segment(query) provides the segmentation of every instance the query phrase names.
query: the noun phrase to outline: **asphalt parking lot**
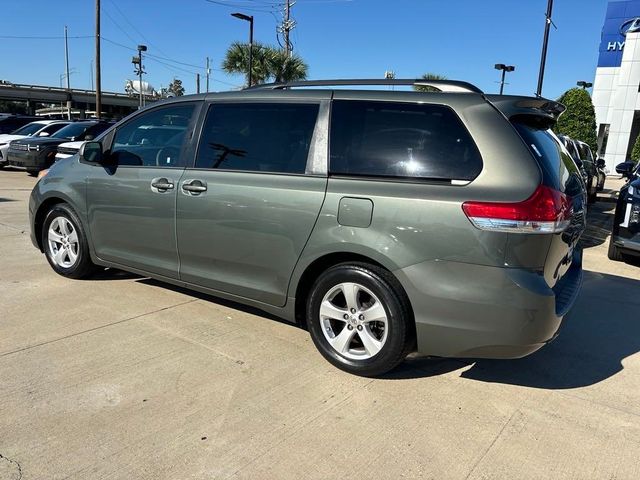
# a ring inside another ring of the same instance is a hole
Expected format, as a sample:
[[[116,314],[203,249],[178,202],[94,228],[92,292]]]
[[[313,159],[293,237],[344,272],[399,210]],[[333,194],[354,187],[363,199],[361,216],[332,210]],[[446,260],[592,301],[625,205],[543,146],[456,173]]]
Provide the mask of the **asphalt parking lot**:
[[[330,366],[317,352],[305,331],[247,308],[124,273],[107,271],[88,281],[70,281],[55,274],[29,241],[27,200],[35,180],[19,170],[1,170],[0,179],[0,479],[329,479],[405,478],[442,479],[639,479],[640,467],[640,267],[611,262],[605,257],[614,203],[601,201],[591,209],[589,228],[585,235],[585,280],[583,290],[558,339],[530,357],[513,361],[466,361],[412,357],[386,378],[366,379],[348,375]],[[616,188],[621,182],[608,179],[607,188]]]

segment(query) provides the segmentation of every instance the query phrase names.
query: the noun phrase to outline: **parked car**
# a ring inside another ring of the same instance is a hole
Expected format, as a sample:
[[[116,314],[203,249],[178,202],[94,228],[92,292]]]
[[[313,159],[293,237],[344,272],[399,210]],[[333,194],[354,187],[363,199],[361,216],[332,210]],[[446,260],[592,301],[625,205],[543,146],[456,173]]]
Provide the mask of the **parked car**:
[[[598,171],[595,159],[588,144],[579,140],[574,140],[577,152],[578,153],[582,168],[587,172],[587,184],[588,199],[589,203],[595,203],[597,199],[598,184],[599,182]]]
[[[603,191],[605,182],[608,171],[605,160],[603,158],[599,158],[596,160],[597,184],[597,191]]]
[[[585,157],[583,160],[583,155],[586,155],[581,150],[580,144],[575,140],[565,135],[558,135],[558,136],[581,172],[588,194],[588,203],[595,203],[597,196],[597,179],[592,157],[590,161]],[[588,153],[591,153],[589,148]]]
[[[49,120],[37,120],[39,121],[32,122],[22,127],[10,134],[4,134],[0,135],[0,168],[6,166],[9,143],[14,140],[30,137],[45,137],[49,136],[70,123],[69,121]]]
[[[10,143],[7,157],[9,165],[12,165],[25,168],[29,174],[36,175],[39,171],[48,167],[53,164],[58,145],[68,141],[90,140],[95,138],[111,126],[112,124],[108,122],[91,120],[93,121],[84,121],[74,122],[64,127],[49,137],[43,138],[28,138],[19,140],[15,140]]]
[[[55,156],[55,161],[61,160],[77,154],[80,148],[84,141],[74,141],[70,142],[65,142],[57,146],[57,150]]]
[[[84,279],[97,267],[115,267],[253,306],[305,326],[322,355],[337,367],[359,375],[379,375],[397,366],[410,351],[442,357],[515,358],[530,354],[552,340],[580,290],[582,254],[577,242],[584,229],[586,196],[579,171],[550,129],[565,107],[543,98],[486,95],[466,81],[390,81],[386,83],[430,85],[440,93],[330,88],[334,86],[381,84],[380,80],[309,82],[263,86],[239,92],[176,97],[138,111],[103,134],[98,140],[85,142],[78,155],[56,162],[34,187],[29,204],[32,241],[59,275]]]
[[[640,257],[640,165],[633,162],[625,162],[616,166],[616,171],[629,180],[620,190],[617,202],[608,251],[608,257],[615,261],[624,261],[626,257]]]
[[[41,120],[40,117],[20,115],[8,114],[0,114],[0,134],[6,134],[11,133],[23,126],[27,124],[37,120]]]

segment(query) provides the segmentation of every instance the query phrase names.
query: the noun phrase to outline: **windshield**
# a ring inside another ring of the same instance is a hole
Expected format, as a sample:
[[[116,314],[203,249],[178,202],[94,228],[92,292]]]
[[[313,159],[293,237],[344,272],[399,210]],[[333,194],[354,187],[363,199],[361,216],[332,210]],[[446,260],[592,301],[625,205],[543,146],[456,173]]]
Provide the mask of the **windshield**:
[[[63,138],[68,139],[75,138],[79,136],[83,135],[86,130],[94,124],[78,123],[74,123],[68,125],[57,132],[50,137],[55,138]]]
[[[40,123],[30,123],[20,128],[14,132],[13,133],[13,134],[18,135],[23,135],[28,136],[32,135],[43,128],[46,125],[44,125]]]

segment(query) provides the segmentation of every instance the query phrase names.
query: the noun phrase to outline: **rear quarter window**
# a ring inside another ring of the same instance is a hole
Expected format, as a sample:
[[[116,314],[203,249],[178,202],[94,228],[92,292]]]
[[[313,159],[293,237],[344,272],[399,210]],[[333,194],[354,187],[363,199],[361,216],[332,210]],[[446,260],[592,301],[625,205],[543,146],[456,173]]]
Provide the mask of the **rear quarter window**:
[[[330,159],[330,173],[339,175],[446,180],[472,180],[482,171],[482,158],[470,134],[452,109],[446,106],[405,103],[354,101],[341,100],[333,102],[331,118]]]
[[[522,122],[513,122],[514,126],[535,158],[543,173],[543,181],[545,185],[572,195],[580,190],[580,173],[574,161],[564,148],[560,140],[554,135],[552,131]]]

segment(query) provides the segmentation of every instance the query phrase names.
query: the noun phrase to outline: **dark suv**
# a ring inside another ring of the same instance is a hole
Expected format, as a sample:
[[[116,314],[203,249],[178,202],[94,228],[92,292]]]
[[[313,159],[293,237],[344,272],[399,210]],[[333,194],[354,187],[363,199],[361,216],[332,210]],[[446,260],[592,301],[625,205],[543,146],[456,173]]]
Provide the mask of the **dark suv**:
[[[84,143],[78,155],[57,162],[34,188],[29,202],[32,239],[58,274],[83,279],[98,266],[116,267],[250,305],[306,326],[321,354],[340,368],[360,375],[378,375],[398,365],[411,350],[434,356],[512,358],[527,356],[554,338],[581,285],[581,250],[576,245],[585,225],[585,194],[580,173],[550,129],[564,108],[554,101],[539,98],[486,95],[469,83],[450,81],[325,81],[263,86],[239,92],[179,97],[147,107],[117,124],[96,141]],[[440,92],[346,90],[326,87],[367,84],[432,86]]]
[[[12,141],[9,146],[7,157],[7,164],[25,168],[29,174],[34,175],[53,164],[58,145],[65,142],[91,140],[97,137],[113,124],[108,122],[92,120],[93,121],[80,121],[71,123],[50,136],[46,137],[30,137]]]

